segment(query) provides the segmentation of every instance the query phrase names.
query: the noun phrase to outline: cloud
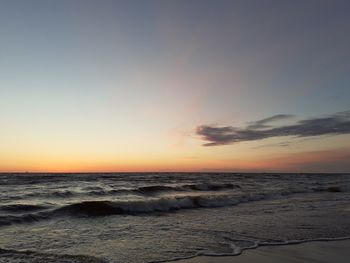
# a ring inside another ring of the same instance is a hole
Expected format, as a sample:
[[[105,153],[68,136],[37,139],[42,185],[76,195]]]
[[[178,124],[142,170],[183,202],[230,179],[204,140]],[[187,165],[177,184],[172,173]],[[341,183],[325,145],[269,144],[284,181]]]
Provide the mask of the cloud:
[[[270,124],[277,121],[289,119],[293,117],[294,117],[294,115],[280,114],[279,114],[277,115],[253,122],[250,123],[252,124],[249,124],[248,128],[253,129],[259,129],[268,128],[272,126],[267,124]]]
[[[277,115],[250,123],[247,127],[237,127],[227,126],[221,127],[206,125],[197,126],[196,133],[199,135],[207,142],[203,146],[214,146],[232,144],[240,142],[259,140],[275,137],[289,136],[300,137],[306,137],[327,135],[350,134],[350,110],[348,111],[340,112],[328,116],[301,120],[293,124],[278,126],[272,126],[271,124],[276,121],[289,119],[293,116],[281,114]]]

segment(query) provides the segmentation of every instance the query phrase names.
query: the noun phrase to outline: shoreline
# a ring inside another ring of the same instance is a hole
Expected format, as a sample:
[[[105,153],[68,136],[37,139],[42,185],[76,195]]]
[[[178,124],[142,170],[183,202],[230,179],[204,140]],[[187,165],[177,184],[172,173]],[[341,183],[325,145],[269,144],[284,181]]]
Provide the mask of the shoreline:
[[[346,238],[342,238],[331,240],[324,239],[301,242],[293,242],[286,244],[261,245],[255,248],[250,248],[243,250],[241,254],[236,255],[198,256],[186,259],[175,260],[172,262],[183,263],[263,263],[278,263],[282,262],[289,263],[325,263],[329,262],[336,263],[344,263],[349,262],[350,256],[350,240],[347,236]]]
[[[220,255],[200,255],[189,258],[175,259],[168,261],[158,261],[156,262],[195,263],[282,263],[280,262],[289,263],[345,263],[349,262],[350,254],[350,237],[330,239],[326,238],[314,240],[302,241],[295,240],[288,243],[272,244],[262,244],[258,246],[252,246],[241,251],[237,251],[236,255],[232,254]],[[37,262],[38,258],[47,262],[56,263],[65,260],[68,262],[85,262],[108,263],[103,259],[95,256],[85,255],[56,254],[44,253],[28,250],[22,250],[0,249],[0,263],[17,262],[24,259],[28,262]]]

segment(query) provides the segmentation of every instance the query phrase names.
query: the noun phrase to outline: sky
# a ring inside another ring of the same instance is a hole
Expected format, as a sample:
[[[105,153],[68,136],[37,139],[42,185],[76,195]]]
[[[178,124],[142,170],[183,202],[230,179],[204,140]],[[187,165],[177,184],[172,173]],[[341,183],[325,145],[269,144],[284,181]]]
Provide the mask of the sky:
[[[99,172],[128,171],[275,172],[350,172],[350,2],[334,0],[253,1],[197,0],[171,1],[167,0],[103,1],[93,0],[0,0],[0,172]]]

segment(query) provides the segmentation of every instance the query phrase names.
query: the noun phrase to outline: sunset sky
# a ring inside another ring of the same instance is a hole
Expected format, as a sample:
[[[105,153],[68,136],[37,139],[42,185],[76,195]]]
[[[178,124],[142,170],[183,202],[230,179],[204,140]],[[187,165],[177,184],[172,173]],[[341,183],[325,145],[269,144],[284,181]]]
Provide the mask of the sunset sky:
[[[289,1],[249,0],[148,1],[68,0],[0,0],[0,172],[26,171],[31,172],[160,171],[301,172],[350,172],[350,1],[296,0]]]

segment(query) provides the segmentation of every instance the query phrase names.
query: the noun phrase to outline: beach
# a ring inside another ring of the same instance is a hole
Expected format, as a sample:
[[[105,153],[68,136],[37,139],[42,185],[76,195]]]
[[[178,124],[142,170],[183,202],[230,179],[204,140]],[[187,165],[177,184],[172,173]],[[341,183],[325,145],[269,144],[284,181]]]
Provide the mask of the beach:
[[[215,257],[201,256],[190,259],[175,261],[178,263],[254,263],[277,263],[281,262],[288,263],[324,263],[328,262],[337,263],[344,263],[349,262],[350,256],[350,240],[346,240],[342,241],[317,242],[317,241],[293,245],[273,246],[264,246],[256,249],[246,250],[239,256],[231,256]]]

